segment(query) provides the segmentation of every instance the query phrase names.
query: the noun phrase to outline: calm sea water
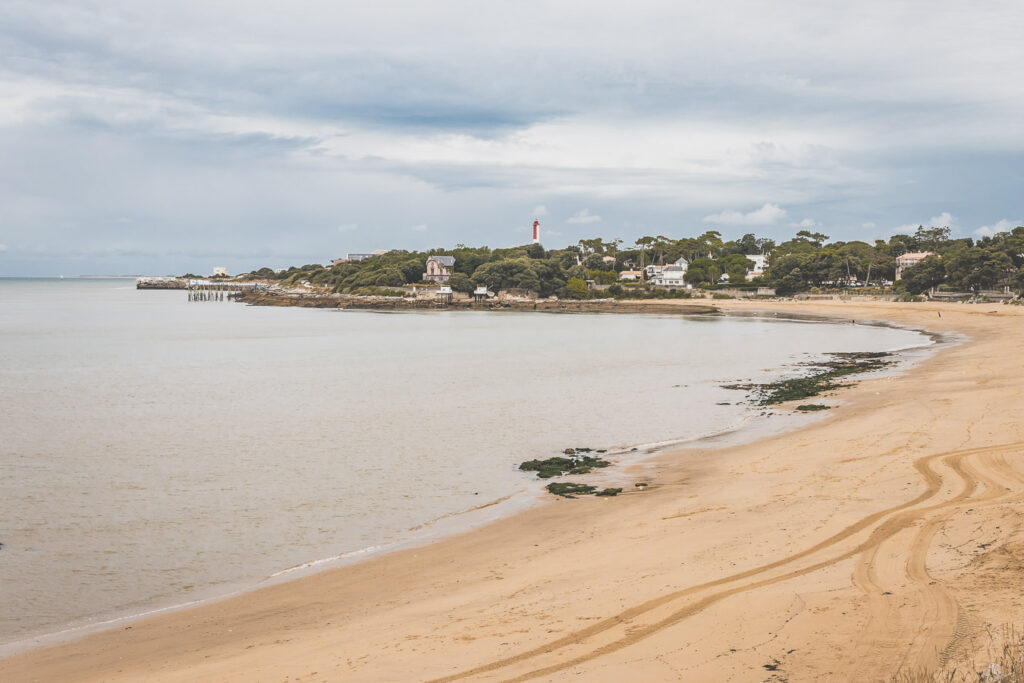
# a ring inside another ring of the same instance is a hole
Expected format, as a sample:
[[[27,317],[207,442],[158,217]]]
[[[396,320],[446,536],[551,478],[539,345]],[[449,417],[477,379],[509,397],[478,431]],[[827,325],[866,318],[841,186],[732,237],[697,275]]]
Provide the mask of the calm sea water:
[[[522,460],[556,454],[567,446],[616,447],[689,437],[735,426],[749,416],[745,406],[729,405],[742,395],[719,387],[722,382],[771,379],[788,366],[829,351],[886,350],[927,343],[915,332],[877,327],[717,317],[452,312],[392,313],[249,307],[233,303],[188,303],[182,291],[137,291],[129,280],[0,280],[0,543],[0,643],[244,588],[294,566],[452,529],[484,517],[457,513],[504,499],[485,514],[500,514],[536,495],[539,482],[515,469]]]

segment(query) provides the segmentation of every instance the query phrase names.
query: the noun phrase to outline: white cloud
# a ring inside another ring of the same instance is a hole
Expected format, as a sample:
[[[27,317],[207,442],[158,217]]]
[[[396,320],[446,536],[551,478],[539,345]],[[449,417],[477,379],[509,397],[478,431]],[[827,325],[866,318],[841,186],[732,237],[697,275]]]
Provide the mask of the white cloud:
[[[337,231],[343,233],[352,231],[358,229],[358,224],[352,223],[344,224],[337,226]]]
[[[4,252],[7,251],[8,247],[4,244],[0,243],[0,252]]]
[[[532,214],[535,218],[539,218],[548,215],[548,211],[545,205],[538,205],[533,209]]]
[[[706,216],[703,222],[733,225],[771,225],[787,215],[786,210],[772,203],[765,203],[762,207],[747,213],[729,209],[717,214]]]
[[[428,229],[426,224],[418,224],[411,227],[410,230],[416,232],[424,232]]]
[[[863,223],[862,222],[861,227],[868,230],[873,229],[877,226],[876,225],[875,223],[871,221],[867,221]]]
[[[818,221],[814,219],[810,218],[805,218],[798,223],[793,226],[798,227],[802,229],[810,229],[820,227],[822,224]]]
[[[586,224],[599,222],[602,220],[601,216],[590,213],[589,209],[584,208],[565,221],[570,224]]]
[[[982,226],[974,230],[972,234],[979,236],[986,236],[990,237],[1000,232],[1009,232],[1015,227],[1023,224],[1019,221],[1011,221],[1006,219],[1002,219],[993,225]]]

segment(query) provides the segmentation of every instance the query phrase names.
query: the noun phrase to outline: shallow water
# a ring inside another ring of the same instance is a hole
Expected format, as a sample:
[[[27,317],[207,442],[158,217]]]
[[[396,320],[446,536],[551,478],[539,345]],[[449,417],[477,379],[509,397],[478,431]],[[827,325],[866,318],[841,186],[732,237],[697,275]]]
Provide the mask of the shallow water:
[[[750,415],[739,393],[720,388],[721,383],[770,380],[786,367],[830,351],[888,350],[927,343],[922,334],[872,326],[790,322],[752,318],[461,312],[390,313],[249,307],[232,303],[187,303],[184,291],[136,291],[131,280],[0,280],[0,564],[0,643],[249,586],[290,566],[408,539],[430,520],[539,488],[537,480],[516,471],[520,461],[557,454],[567,446],[614,447],[689,437],[730,428]]]

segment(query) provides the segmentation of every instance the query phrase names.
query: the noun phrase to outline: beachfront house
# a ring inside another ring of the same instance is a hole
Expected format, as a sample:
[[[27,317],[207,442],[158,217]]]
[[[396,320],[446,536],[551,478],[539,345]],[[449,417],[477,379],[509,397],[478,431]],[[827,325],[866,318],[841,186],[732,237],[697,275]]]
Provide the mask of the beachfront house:
[[[686,266],[678,264],[673,264],[663,268],[655,273],[655,275],[649,281],[652,286],[663,287],[686,287],[685,276],[687,270]]]
[[[900,281],[905,270],[915,265],[932,254],[932,252],[913,252],[906,253],[896,258],[896,264],[895,279]]]
[[[767,255],[761,254],[752,255],[746,254],[745,258],[754,263],[753,267],[748,270],[746,277],[747,282],[754,279],[754,278],[763,276],[767,268]]]
[[[447,255],[435,255],[428,258],[426,264],[426,271],[423,275],[423,280],[444,283],[450,279],[455,260],[453,256]]]
[[[640,280],[643,274],[642,271],[634,270],[625,270],[620,272],[618,278],[620,281],[631,282],[635,282]]]
[[[654,276],[666,267],[662,265],[647,265],[644,269],[644,275],[645,279],[650,280],[654,278]]]

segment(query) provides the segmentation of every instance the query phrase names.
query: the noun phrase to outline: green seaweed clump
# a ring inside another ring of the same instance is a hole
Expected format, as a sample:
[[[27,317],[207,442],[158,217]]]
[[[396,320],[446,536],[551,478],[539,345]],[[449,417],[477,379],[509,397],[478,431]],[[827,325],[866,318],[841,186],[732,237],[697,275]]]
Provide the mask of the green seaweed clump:
[[[803,405],[797,406],[796,410],[804,412],[811,412],[816,411],[827,410],[831,407],[823,404],[805,404]]]
[[[892,364],[886,358],[891,354],[870,352],[872,353],[830,353],[834,360],[813,364],[821,370],[806,376],[755,386],[759,397],[757,402],[761,405],[770,405],[814,397],[824,392],[848,386],[838,381],[844,377],[880,369]]]
[[[553,494],[568,498],[574,498],[578,495],[585,495],[593,493],[596,489],[596,487],[588,485],[569,482],[555,482],[547,485],[547,490]]]
[[[622,488],[607,488],[594,494],[597,496],[609,496],[609,497],[618,495],[622,490]]]
[[[610,466],[610,462],[593,456],[579,455],[572,455],[568,457],[558,456],[542,460],[531,460],[521,463],[519,467],[520,471],[536,471],[539,478],[549,478],[566,474],[576,475],[589,473],[595,468],[602,468]]]

